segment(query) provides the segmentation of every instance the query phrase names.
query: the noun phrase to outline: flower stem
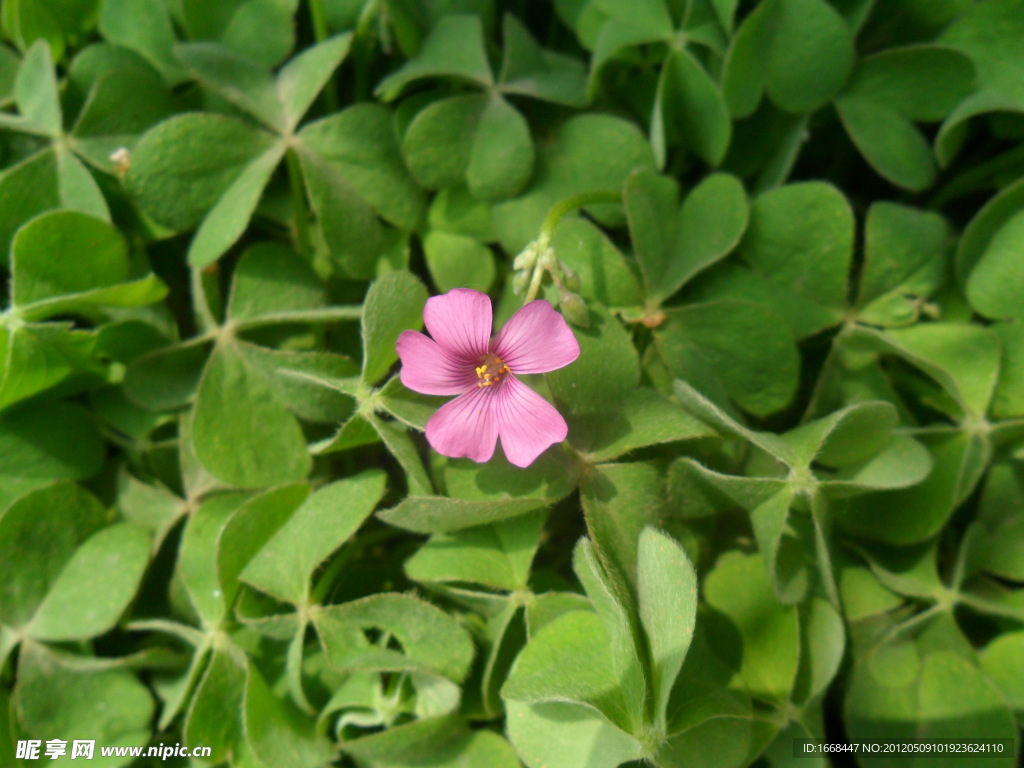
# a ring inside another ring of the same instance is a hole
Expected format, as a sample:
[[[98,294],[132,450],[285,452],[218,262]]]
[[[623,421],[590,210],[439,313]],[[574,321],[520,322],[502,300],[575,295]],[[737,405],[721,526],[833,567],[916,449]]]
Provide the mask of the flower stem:
[[[310,237],[308,217],[309,213],[303,187],[299,159],[294,149],[288,149],[287,154],[287,165],[293,212],[295,246],[299,254],[307,258],[312,257],[312,249]]]
[[[544,266],[538,263],[534,268],[528,290],[524,300],[524,305],[529,303],[536,299],[545,270]]]
[[[528,290],[525,296],[524,305],[536,299],[545,272],[548,268],[544,254],[550,246],[555,231],[564,217],[568,214],[585,206],[603,203],[615,203],[621,201],[621,193],[613,190],[604,190],[576,194],[563,199],[552,207],[543,221],[539,235],[535,242],[539,257],[535,261]]]
[[[590,205],[602,203],[615,203],[621,201],[621,193],[613,190],[605,190],[580,193],[565,198],[552,207],[543,222],[539,239],[548,244],[563,217],[577,209]]]

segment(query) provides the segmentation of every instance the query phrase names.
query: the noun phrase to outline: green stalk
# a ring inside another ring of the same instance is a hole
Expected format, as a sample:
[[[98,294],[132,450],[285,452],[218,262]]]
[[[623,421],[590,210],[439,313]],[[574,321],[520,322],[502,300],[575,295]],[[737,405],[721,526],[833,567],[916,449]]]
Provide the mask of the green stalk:
[[[309,229],[309,211],[303,186],[302,175],[298,157],[294,149],[290,148],[287,152],[286,157],[293,212],[295,244],[299,254],[307,258],[311,258],[313,253]]]
[[[550,210],[543,221],[536,243],[540,256],[534,266],[529,287],[524,300],[524,305],[529,303],[535,299],[539,291],[545,270],[543,254],[549,247],[555,231],[564,217],[575,210],[591,205],[605,203],[618,203],[621,199],[621,195],[618,191],[604,190],[576,194],[568,197],[555,204]]]
[[[193,310],[198,329],[203,333],[208,334],[212,333],[219,327],[219,323],[211,310],[205,287],[203,269],[192,267],[190,278],[190,286],[192,297]]]
[[[309,7],[312,27],[315,40],[319,43],[330,37],[324,0],[309,0]],[[339,108],[335,75],[332,74],[323,91],[324,100],[328,113],[335,113]]]
[[[580,193],[565,198],[552,207],[542,224],[539,240],[546,246],[550,241],[562,218],[577,209],[591,205],[603,203],[616,203],[621,201],[621,195],[619,191],[605,190]]]
[[[533,272],[527,293],[524,299],[524,305],[528,304],[536,299],[545,270],[542,264],[538,263],[534,268]]]
[[[314,37],[317,42],[321,42],[328,37],[328,28],[324,0],[309,0],[309,6],[311,21]]]
[[[372,93],[370,74],[371,60],[373,55],[374,41],[373,24],[379,20],[381,10],[379,0],[368,0],[360,13],[353,35],[351,55],[354,63],[354,78],[355,99],[359,102],[370,100]]]

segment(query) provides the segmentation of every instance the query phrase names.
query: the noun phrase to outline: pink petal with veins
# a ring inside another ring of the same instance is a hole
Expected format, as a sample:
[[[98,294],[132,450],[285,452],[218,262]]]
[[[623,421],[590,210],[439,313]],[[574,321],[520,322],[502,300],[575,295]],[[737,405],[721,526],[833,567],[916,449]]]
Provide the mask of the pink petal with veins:
[[[505,455],[512,464],[521,467],[527,467],[544,451],[552,445],[566,439],[568,429],[566,422],[556,409],[542,397],[513,376],[509,376],[495,393],[491,403],[495,421]]]
[[[492,406],[495,398],[487,388],[475,388],[444,405],[427,421],[426,436],[432,447],[441,454],[451,457],[466,457],[478,462],[487,462],[493,454],[498,435],[498,430],[494,417]]]
[[[400,377],[403,384],[413,391],[429,395],[458,395],[475,386],[476,378],[470,365],[456,358],[432,340],[419,332],[409,330],[403,332],[397,340],[396,349],[402,363]]]
[[[429,298],[424,309],[424,323],[432,338],[444,349],[457,358],[476,361],[480,356],[487,354],[492,325],[492,310],[490,298],[484,293],[468,289],[454,289],[446,294]]]
[[[555,311],[546,300],[535,300],[517,311],[504,326],[492,343],[491,348],[515,374],[545,373],[565,366],[577,359],[580,353],[579,344],[561,314]]]
[[[401,333],[395,347],[402,362],[401,381],[411,390],[430,395],[459,395],[443,406],[427,421],[426,436],[432,447],[443,455],[486,463],[493,455],[499,436],[507,459],[516,466],[526,467],[552,445],[566,439],[568,429],[565,420],[551,404],[516,378],[515,374],[545,373],[568,365],[581,354],[578,343],[562,316],[545,300],[532,301],[513,316],[493,341],[489,340],[492,324],[491,303],[488,295],[469,289],[456,289],[428,300],[424,312],[424,322],[433,339],[412,330]]]

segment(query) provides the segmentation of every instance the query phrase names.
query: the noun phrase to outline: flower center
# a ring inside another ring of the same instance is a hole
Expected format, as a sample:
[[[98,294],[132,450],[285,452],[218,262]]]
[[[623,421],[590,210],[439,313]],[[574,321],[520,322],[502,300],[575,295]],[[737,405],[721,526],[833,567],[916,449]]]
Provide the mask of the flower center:
[[[483,356],[479,359],[480,365],[474,368],[478,379],[478,387],[486,387],[494,385],[498,383],[503,379],[504,375],[510,373],[509,367],[495,354],[488,354]]]

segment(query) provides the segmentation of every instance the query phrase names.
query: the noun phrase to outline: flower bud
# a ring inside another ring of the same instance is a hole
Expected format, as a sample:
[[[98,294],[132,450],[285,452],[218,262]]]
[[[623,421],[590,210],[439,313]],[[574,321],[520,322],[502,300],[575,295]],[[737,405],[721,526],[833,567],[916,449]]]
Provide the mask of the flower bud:
[[[523,270],[515,273],[513,280],[513,290],[516,295],[523,295],[528,289],[531,278],[531,270]]]
[[[580,295],[568,290],[563,286],[559,286],[560,300],[560,307],[564,316],[574,325],[585,328],[590,326],[589,312],[584,301]]]
[[[539,254],[538,244],[535,241],[528,244],[515,258],[513,262],[513,269],[518,270],[532,270],[537,261]]]
[[[561,265],[556,256],[553,248],[549,247],[545,247],[540,255],[540,262],[543,267],[549,271],[556,274],[560,273],[561,269]]]
[[[570,291],[579,293],[581,287],[581,281],[578,273],[563,263],[562,266],[564,286]]]

